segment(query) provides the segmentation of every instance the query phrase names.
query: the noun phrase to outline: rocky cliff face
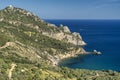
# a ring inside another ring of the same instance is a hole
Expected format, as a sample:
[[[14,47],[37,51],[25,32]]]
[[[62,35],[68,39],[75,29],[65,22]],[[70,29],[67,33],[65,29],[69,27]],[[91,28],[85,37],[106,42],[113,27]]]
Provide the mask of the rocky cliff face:
[[[55,39],[65,41],[65,42],[75,44],[73,45],[85,46],[86,44],[82,39],[82,38],[79,33],[74,32],[74,33],[69,32],[71,33],[66,33],[61,30],[60,32],[55,32],[57,33],[51,32],[42,32],[42,34],[50,37]]]
[[[42,20],[37,16],[30,12],[23,9],[18,8],[11,6],[9,6],[2,10],[0,10],[0,33],[1,41],[0,46],[0,51],[9,55],[10,55],[13,53],[17,55],[16,58],[19,56],[19,57],[27,59],[33,62],[36,61],[39,63],[42,62],[49,64],[53,64],[54,65],[58,63],[60,59],[76,56],[77,54],[81,54],[85,53],[85,50],[81,47],[87,44],[82,40],[82,38],[79,33],[73,32],[71,32],[67,26],[60,25],[60,27],[57,26],[53,24],[48,23],[43,20]],[[9,43],[10,45],[7,44]],[[15,45],[12,45],[13,44]]]

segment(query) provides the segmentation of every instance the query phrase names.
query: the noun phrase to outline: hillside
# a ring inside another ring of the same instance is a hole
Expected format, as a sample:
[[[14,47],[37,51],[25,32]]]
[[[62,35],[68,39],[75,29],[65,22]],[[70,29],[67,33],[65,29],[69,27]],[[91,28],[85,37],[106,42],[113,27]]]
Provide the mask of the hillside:
[[[87,44],[82,40],[82,38],[79,33],[74,32],[72,33],[67,26],[62,26],[64,25],[57,26],[53,24],[48,23],[41,19],[37,16],[30,12],[23,9],[11,6],[9,6],[4,9],[0,10],[0,65],[0,76],[1,74],[0,80],[28,80],[78,80],[84,80],[88,78],[96,80],[99,80],[103,78],[102,76],[109,80],[115,78],[113,79],[119,80],[120,76],[119,72],[109,71],[99,71],[79,70],[74,70],[67,68],[61,67],[63,68],[57,67],[58,63],[61,59],[70,57],[74,57],[80,54],[84,54],[85,52],[86,51],[82,48]]]
[[[4,49],[9,48],[11,48],[6,52],[11,53],[13,53],[13,50],[15,55],[16,54],[21,57],[27,58],[32,61],[36,61],[39,62],[42,60],[40,59],[41,57],[43,61],[41,62],[46,61],[47,63],[51,63],[53,64],[56,60],[54,62],[54,58],[58,60],[63,57],[66,52],[66,54],[71,54],[77,52],[76,54],[83,52],[84,52],[84,49],[80,46],[84,46],[85,44],[84,42],[78,33],[71,33],[68,27],[63,27],[65,26],[58,27],[52,24],[45,22],[30,12],[27,11],[22,9],[11,6],[10,6],[0,11],[0,19],[1,33],[0,35],[2,40],[0,46],[1,44],[1,47],[6,45],[8,43],[12,43],[15,45],[10,45],[4,48]],[[14,52],[16,51],[17,49],[17,52]],[[76,47],[79,46],[81,47]],[[1,50],[3,51],[3,49]]]

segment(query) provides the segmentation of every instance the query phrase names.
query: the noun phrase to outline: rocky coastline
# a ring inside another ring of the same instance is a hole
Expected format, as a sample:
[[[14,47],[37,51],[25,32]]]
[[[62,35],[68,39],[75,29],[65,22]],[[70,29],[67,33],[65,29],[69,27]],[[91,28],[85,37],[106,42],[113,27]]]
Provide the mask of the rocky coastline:
[[[52,57],[52,56],[49,58],[50,62],[51,64],[51,61],[53,66],[58,66],[60,61],[67,58],[78,57],[76,56],[88,53],[82,48],[78,48],[77,50],[69,51],[71,52],[66,52],[63,54],[56,55]]]

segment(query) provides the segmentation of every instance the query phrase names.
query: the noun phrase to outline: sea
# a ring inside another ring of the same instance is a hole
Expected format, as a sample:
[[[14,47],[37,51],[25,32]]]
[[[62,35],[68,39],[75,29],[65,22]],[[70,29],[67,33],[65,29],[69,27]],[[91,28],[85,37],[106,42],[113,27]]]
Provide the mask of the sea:
[[[60,62],[60,66],[63,66],[68,67],[74,69],[81,69],[98,70],[109,70],[120,71],[120,20],[46,20],[47,22],[52,23],[58,26],[61,24],[68,26],[72,33],[73,32],[79,32],[83,39],[87,44],[84,48],[86,51],[91,52],[94,50],[100,51],[103,54],[99,55],[90,54],[84,55],[79,55],[78,57],[65,59]]]

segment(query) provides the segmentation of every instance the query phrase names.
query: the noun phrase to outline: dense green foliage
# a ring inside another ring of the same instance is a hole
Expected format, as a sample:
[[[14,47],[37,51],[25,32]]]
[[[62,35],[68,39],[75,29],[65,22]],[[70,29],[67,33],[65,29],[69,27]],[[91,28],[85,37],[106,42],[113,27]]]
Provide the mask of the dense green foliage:
[[[46,65],[37,64],[33,63],[35,64],[26,63],[22,62],[24,63],[18,63],[16,62],[17,65],[12,73],[12,79],[15,80],[119,80],[120,78],[120,73],[113,71],[109,70],[103,71],[95,71],[91,70],[77,69],[71,69],[64,67],[58,68],[60,67],[54,67]],[[11,62],[7,62],[1,59],[0,60],[0,65],[1,63],[0,67],[1,71],[0,69],[0,76],[1,74],[0,80],[9,80],[8,75],[8,69],[12,68],[11,67],[12,62],[11,64]]]

